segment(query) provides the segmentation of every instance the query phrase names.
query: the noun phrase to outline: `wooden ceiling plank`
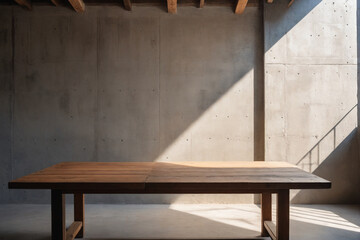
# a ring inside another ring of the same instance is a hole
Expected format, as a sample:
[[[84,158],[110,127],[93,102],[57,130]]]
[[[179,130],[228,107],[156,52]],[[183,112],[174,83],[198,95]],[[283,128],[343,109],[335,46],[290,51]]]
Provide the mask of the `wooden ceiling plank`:
[[[132,5],[131,0],[123,0],[124,6],[126,10],[131,11],[132,9]]]
[[[167,0],[168,13],[170,13],[175,14],[177,11],[177,0]]]
[[[59,6],[63,5],[62,1],[60,0],[51,0],[51,1],[55,6]]]
[[[32,9],[32,5],[30,1],[31,0],[15,0],[15,2],[21,6],[22,6],[29,9],[30,10]]]
[[[235,13],[238,14],[242,14],[244,11],[246,7],[248,0],[238,0],[235,10]]]
[[[84,4],[83,0],[69,0],[69,1],[73,8],[76,12],[84,12],[85,10],[85,2]]]
[[[199,8],[203,8],[204,6],[205,0],[200,0],[199,7]]]

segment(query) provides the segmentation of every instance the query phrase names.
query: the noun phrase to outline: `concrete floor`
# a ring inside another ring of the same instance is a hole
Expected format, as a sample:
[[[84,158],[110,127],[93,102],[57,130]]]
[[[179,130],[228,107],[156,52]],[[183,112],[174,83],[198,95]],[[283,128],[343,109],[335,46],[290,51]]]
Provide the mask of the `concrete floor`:
[[[86,239],[138,239],[149,238],[153,239],[180,238],[240,238],[258,236],[260,228],[260,210],[258,206],[245,204],[237,205],[117,205],[87,204],[86,209],[86,216],[85,229]],[[291,210],[291,240],[298,240],[325,240],[343,240],[360,240],[360,205],[292,205]],[[50,239],[50,205],[0,205],[0,240],[15,240],[22,239],[43,240]],[[67,205],[67,226],[72,222],[72,205]]]

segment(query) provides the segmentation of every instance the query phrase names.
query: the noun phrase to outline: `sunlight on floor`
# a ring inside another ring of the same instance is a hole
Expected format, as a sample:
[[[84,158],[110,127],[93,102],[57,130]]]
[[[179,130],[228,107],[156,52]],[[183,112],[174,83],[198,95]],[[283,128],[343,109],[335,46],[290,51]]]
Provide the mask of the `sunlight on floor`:
[[[333,212],[328,210],[323,210],[311,208],[305,207],[307,208],[301,207],[291,207],[290,219],[313,224],[321,225],[328,227],[341,229],[350,231],[359,232],[360,234],[360,227],[352,223]],[[360,211],[359,213],[359,220],[360,218]]]
[[[259,208],[255,205],[245,204],[229,204],[225,205],[207,204],[196,205],[190,204],[170,204],[170,209],[183,212],[194,215],[200,217],[210,219],[213,221],[247,229],[255,231],[260,231],[260,212]]]
[[[144,205],[86,204],[86,239],[100,240],[107,239],[230,239],[259,236],[260,232],[260,207],[253,204],[200,204]],[[291,209],[290,236],[292,240],[360,240],[360,205],[293,205]],[[6,216],[7,221],[0,221],[0,240],[22,240],[26,239],[39,240],[49,239],[51,232],[50,205],[5,204],[0,206],[0,216]],[[73,209],[71,203],[67,207],[67,220],[68,226],[73,220]]]
[[[178,211],[209,219],[213,221],[247,229],[255,231],[260,231],[260,210],[259,206],[246,204],[222,205],[215,205],[211,204],[205,205],[193,205],[173,204],[168,208]],[[291,206],[290,213],[290,217],[291,221],[296,221],[310,224],[314,224],[326,227],[356,232],[360,233],[360,226],[357,225],[347,220],[331,210],[326,210],[320,209],[315,205],[308,205],[305,207],[295,206]],[[273,222],[276,218],[276,209],[274,204],[273,207]],[[360,225],[360,209],[357,209],[358,215],[357,223]]]

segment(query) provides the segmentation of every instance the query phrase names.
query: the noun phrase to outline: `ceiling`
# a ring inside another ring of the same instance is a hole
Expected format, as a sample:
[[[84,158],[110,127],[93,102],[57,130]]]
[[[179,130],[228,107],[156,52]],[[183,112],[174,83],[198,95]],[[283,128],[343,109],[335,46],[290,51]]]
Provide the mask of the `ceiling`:
[[[131,11],[133,5],[138,6],[144,6],[155,5],[162,6],[166,7],[168,13],[175,14],[177,13],[177,6],[195,6],[199,8],[210,6],[226,6],[233,7],[235,14],[241,14],[245,11],[246,7],[258,7],[261,1],[271,4],[274,0],[165,0],[99,0],[0,0],[0,3],[5,4],[17,4],[31,11],[33,5],[46,5],[50,4],[56,6],[70,6],[75,11],[80,13],[85,11],[87,5],[101,5],[110,4],[122,6],[126,10]],[[295,0],[289,0],[289,7]]]

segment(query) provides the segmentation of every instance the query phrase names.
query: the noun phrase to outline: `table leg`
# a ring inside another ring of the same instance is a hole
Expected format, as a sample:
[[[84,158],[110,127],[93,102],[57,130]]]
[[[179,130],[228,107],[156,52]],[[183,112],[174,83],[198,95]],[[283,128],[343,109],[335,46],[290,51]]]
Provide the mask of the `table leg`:
[[[277,195],[277,225],[276,223],[277,240],[289,240],[289,191],[290,190],[286,189],[284,190],[280,190]]]
[[[271,193],[262,193],[261,196],[261,236],[265,237],[269,236],[269,234],[266,229],[265,226],[264,222],[267,221],[272,221],[272,204]]]
[[[51,239],[54,240],[64,240],[66,239],[65,218],[65,197],[63,193],[61,191],[57,190],[51,190],[51,216],[52,220],[51,224],[52,230],[52,235]]]
[[[80,230],[77,234],[75,238],[83,238],[84,232],[84,194],[79,193],[75,193],[74,196],[74,221],[78,221],[82,222],[82,226]]]

